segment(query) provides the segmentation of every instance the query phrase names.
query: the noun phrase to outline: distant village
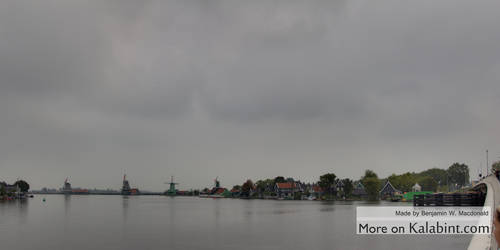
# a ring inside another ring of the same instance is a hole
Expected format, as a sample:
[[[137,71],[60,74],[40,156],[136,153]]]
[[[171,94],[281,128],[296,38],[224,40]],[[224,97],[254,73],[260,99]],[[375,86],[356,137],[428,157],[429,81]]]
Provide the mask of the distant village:
[[[260,180],[254,183],[249,179],[241,185],[236,185],[229,189],[222,187],[217,179],[214,182],[214,187],[210,189],[206,188],[202,190],[184,194],[185,195],[199,195],[200,197],[217,198],[265,199],[290,200],[376,200],[405,201],[412,201],[415,195],[428,194],[438,192],[450,192],[461,191],[471,186],[468,167],[464,164],[454,163],[448,170],[434,168],[418,173],[407,173],[400,175],[392,175],[384,179],[379,179],[376,173],[370,170],[366,170],[365,175],[358,180],[354,181],[347,178],[343,179],[337,178],[335,174],[329,173],[320,176],[318,182],[312,183],[307,183],[291,178],[286,178],[279,176],[272,179]]]
[[[448,193],[464,191],[476,182],[470,180],[468,165],[458,163],[454,163],[447,169],[432,168],[418,173],[410,172],[398,175],[393,174],[386,178],[380,179],[376,173],[370,170],[366,170],[364,175],[358,180],[352,180],[348,178],[339,178],[333,173],[328,173],[320,176],[318,181],[313,183],[307,183],[291,178],[285,178],[281,176],[257,181],[248,180],[240,185],[236,185],[231,188],[222,187],[217,177],[214,181],[214,187],[200,190],[184,191],[172,191],[173,187],[171,184],[170,195],[189,195],[207,198],[225,198],[258,199],[297,200],[373,200],[412,201],[414,196],[439,192]]]
[[[292,178],[287,178],[280,176],[256,181],[248,180],[241,184],[228,188],[222,186],[219,177],[215,178],[213,186],[198,190],[177,190],[173,175],[169,183],[169,189],[163,192],[153,192],[141,191],[135,187],[131,187],[126,175],[123,176],[121,190],[105,189],[86,189],[72,187],[67,178],[60,189],[46,189],[29,191],[29,184],[21,179],[10,185],[4,182],[0,182],[0,200],[23,198],[28,197],[33,194],[98,195],[156,195],[179,196],[197,196],[201,198],[228,198],[251,199],[300,200],[375,200],[412,201],[415,195],[435,193],[450,193],[464,191],[476,182],[471,180],[468,166],[460,163],[454,163],[447,169],[432,168],[418,173],[412,172],[404,173],[399,175],[393,174],[386,178],[380,179],[376,173],[370,170],[366,170],[363,176],[357,180],[352,180],[348,178],[339,178],[333,173],[327,173],[320,176],[317,182],[308,183]],[[500,169],[500,162],[496,162],[492,167]]]
[[[22,199],[33,196],[27,192],[31,189],[29,185],[26,181],[22,180],[17,180],[16,182],[12,184],[8,184],[5,182],[0,182],[0,200],[7,200]]]

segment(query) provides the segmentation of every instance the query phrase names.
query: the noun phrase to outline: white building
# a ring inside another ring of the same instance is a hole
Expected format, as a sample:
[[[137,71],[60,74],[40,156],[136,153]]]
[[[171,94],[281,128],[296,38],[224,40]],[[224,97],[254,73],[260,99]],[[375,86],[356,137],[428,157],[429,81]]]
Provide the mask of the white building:
[[[415,192],[421,192],[422,190],[421,186],[417,183],[412,187],[412,191]]]

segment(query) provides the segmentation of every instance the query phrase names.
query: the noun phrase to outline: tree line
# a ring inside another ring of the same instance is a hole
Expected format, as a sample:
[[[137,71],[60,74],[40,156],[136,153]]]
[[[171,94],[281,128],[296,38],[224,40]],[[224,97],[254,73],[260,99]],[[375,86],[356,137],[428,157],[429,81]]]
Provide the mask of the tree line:
[[[462,187],[469,184],[469,168],[466,164],[460,163],[454,163],[446,169],[433,168],[420,172],[409,172],[397,175],[393,174],[386,178],[379,178],[377,174],[371,170],[366,170],[363,176],[358,180],[354,180],[347,178],[339,178],[333,173],[327,173],[320,176],[318,181],[313,185],[317,185],[321,188],[323,195],[322,199],[352,198],[357,183],[361,183],[369,199],[378,199],[379,192],[387,180],[397,189],[403,192],[408,192],[412,191],[412,187],[417,183],[421,186],[423,191],[449,191],[448,187],[452,186],[457,187]],[[277,183],[290,182],[294,182],[292,178],[286,179],[280,176],[274,178],[259,180],[254,183],[249,179],[241,185],[234,185],[233,189],[239,190],[242,197],[252,197],[256,198],[275,195],[269,187],[273,187]],[[309,190],[305,193],[297,195],[309,195]],[[496,166],[500,169],[500,161]]]
[[[399,175],[393,174],[384,179],[379,179],[376,173],[370,170],[366,170],[365,174],[360,180],[369,196],[373,199],[378,197],[378,193],[387,180],[397,189],[402,192],[408,192],[412,191],[412,187],[417,183],[420,185],[423,191],[442,191],[446,192],[450,190],[449,187],[463,187],[469,183],[469,168],[466,164],[460,163],[454,163],[447,169],[432,168],[418,173],[412,172],[408,172]]]

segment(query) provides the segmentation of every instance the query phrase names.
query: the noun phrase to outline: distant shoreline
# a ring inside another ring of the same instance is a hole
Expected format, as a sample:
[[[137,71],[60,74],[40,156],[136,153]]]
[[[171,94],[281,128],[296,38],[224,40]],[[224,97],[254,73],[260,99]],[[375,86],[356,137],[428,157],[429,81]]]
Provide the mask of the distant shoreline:
[[[230,197],[201,197],[197,195],[178,195],[172,196],[166,195],[161,192],[153,192],[143,193],[131,195],[124,195],[120,193],[99,193],[77,194],[79,193],[72,194],[68,194],[57,192],[59,193],[48,193],[30,192],[30,194],[37,195],[56,195],[79,196],[105,195],[114,196],[124,196],[128,197],[139,196],[154,196],[177,197],[188,197],[208,199],[231,199],[254,200],[268,200],[291,201],[322,201],[326,202],[337,201],[371,201],[367,199],[339,199],[329,200],[325,199],[325,200],[320,199],[314,200],[302,199],[298,200],[290,199],[265,198],[252,198]],[[382,201],[384,200],[379,200]]]

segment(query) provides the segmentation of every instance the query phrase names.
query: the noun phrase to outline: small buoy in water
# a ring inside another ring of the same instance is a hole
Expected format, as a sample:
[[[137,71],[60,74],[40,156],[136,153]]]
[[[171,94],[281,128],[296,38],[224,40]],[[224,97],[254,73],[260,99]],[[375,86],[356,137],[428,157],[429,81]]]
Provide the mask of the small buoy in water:
[[[47,199],[43,198],[43,202],[47,201],[45,200]]]

